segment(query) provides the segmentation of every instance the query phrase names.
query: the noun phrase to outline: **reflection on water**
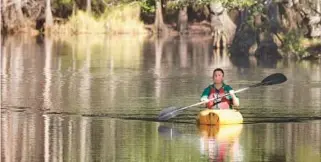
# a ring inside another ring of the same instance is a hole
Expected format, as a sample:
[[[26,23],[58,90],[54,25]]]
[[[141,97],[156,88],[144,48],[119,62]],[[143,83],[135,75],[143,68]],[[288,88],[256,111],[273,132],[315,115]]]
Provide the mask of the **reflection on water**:
[[[43,155],[44,149],[44,123],[41,114],[33,112],[32,111],[32,115],[23,111],[13,111],[3,110],[1,116],[1,161],[5,162],[18,161],[43,161],[44,157]]]
[[[321,67],[319,62],[282,60],[261,61],[253,57],[248,58],[230,57],[226,50],[214,51],[211,47],[210,38],[198,38],[180,37],[160,39],[136,37],[81,36],[62,39],[21,37],[8,37],[1,48],[1,111],[1,145],[7,147],[1,147],[1,161],[206,161],[210,160],[215,161],[222,159],[228,161],[321,161],[321,123],[312,119],[321,119]],[[275,72],[283,72],[289,79],[285,84],[262,88],[253,89],[239,94],[241,101],[241,109],[245,122],[254,124],[246,124],[236,128],[198,128],[195,124],[195,114],[201,109],[191,108],[173,120],[174,125],[169,139],[166,135],[166,127],[161,127],[161,123],[155,122],[155,118],[161,109],[169,105],[184,106],[197,102],[202,91],[211,81],[211,71],[218,66],[225,70],[226,82],[236,89],[258,82],[266,76]]]
[[[242,151],[240,147],[239,140],[239,136],[241,132],[243,125],[241,124],[236,124],[236,125],[214,126],[203,125],[199,126],[201,137],[200,139],[201,153],[209,156],[209,161],[243,161],[242,158]]]
[[[135,121],[105,118],[88,117],[72,115],[47,114],[43,115],[33,113],[12,111],[7,110],[3,112],[2,121],[2,135],[1,142],[6,147],[1,148],[2,155],[1,161],[120,161],[205,161],[317,161],[321,161],[321,156],[320,121],[316,121],[297,123],[251,124],[215,127],[204,126],[198,127],[193,124],[177,124],[167,127],[156,122]]]
[[[124,114],[143,117],[147,114],[157,114],[160,109],[169,105],[186,105],[197,102],[201,92],[211,81],[211,72],[213,68],[220,67],[226,71],[226,82],[235,88],[240,88],[259,81],[266,76],[274,72],[283,72],[289,79],[286,84],[265,88],[254,89],[249,92],[240,94],[244,111],[249,116],[254,113],[262,112],[265,117],[273,115],[283,116],[320,116],[321,96],[321,66],[317,63],[304,61],[296,62],[285,60],[276,61],[275,68],[263,65],[255,58],[230,58],[226,50],[216,51],[210,47],[210,38],[176,38],[156,39],[98,36],[94,37],[80,36],[61,40],[46,38],[37,40],[29,37],[11,37],[6,40],[3,48],[2,65],[3,107],[29,107],[33,109],[44,110],[51,112],[66,112],[76,114],[110,114],[115,116]]]

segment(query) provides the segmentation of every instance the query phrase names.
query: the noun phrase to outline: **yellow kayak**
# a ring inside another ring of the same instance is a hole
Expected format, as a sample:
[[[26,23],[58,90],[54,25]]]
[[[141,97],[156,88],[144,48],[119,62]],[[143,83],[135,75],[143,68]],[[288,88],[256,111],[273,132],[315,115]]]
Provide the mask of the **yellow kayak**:
[[[219,110],[211,109],[208,109],[201,111],[198,115],[197,119],[197,123],[200,125],[217,125],[234,124],[239,124],[243,122],[243,118],[240,112],[236,110]]]

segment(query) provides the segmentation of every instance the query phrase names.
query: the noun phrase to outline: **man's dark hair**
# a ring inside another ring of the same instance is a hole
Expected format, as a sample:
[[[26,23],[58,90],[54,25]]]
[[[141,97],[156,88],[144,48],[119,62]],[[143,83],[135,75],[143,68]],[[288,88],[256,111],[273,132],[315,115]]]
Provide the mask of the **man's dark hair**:
[[[222,73],[224,77],[224,71],[220,68],[216,68],[215,70],[214,68],[213,74],[213,76],[215,72],[218,71],[222,72]]]

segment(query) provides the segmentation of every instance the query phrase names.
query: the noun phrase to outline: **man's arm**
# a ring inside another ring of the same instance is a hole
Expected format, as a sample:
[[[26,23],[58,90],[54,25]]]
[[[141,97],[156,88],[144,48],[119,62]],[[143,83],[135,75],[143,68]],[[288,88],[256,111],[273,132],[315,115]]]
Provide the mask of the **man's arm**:
[[[228,86],[227,88],[226,86],[226,91],[230,93],[230,95],[226,97],[230,100],[232,100],[233,105],[235,106],[239,106],[240,104],[239,99],[235,94],[233,89],[231,88],[233,87]]]
[[[204,101],[208,100],[208,96],[210,91],[210,88],[208,87],[206,88],[205,88],[201,96],[201,99],[199,100]]]
[[[230,94],[232,98],[233,105],[235,106],[239,106],[240,105],[239,100],[239,99],[235,94],[233,89],[229,91]]]

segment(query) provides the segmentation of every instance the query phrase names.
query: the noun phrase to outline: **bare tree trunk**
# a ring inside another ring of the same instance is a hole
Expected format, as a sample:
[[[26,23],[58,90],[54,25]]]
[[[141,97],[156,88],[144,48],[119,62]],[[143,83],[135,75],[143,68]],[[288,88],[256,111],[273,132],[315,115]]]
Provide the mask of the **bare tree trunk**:
[[[8,31],[7,27],[8,28],[7,24],[8,18],[8,14],[6,14],[6,12],[7,0],[0,0],[2,4],[1,5],[1,14],[0,12],[1,16],[1,20],[2,18],[1,24],[2,22],[1,26],[2,30],[4,33]]]
[[[15,0],[15,7],[17,16],[19,23],[18,24],[23,26],[24,24],[24,17],[22,11],[22,5],[21,0]]]
[[[288,22],[287,23],[285,26],[288,26],[288,30],[291,31],[291,30],[295,30],[297,29],[297,25],[295,19],[295,14],[292,8],[292,6],[288,7],[289,6],[285,5],[284,6],[286,17],[287,20],[284,20]]]
[[[87,13],[91,13],[91,0],[87,0],[86,3],[86,11]]]
[[[236,25],[234,23],[230,18],[227,13],[226,9],[223,7],[221,3],[217,3],[213,2],[210,4],[211,22],[213,38],[213,46],[216,48],[223,48],[225,47],[232,42],[235,34],[236,29]]]
[[[74,0],[73,3],[72,16],[74,16],[75,15],[77,11],[76,2]]]
[[[45,25],[45,29],[49,29],[49,31],[52,26],[53,24],[53,18],[51,8],[51,0],[46,0],[46,16]]]
[[[318,0],[315,1],[311,3],[314,4],[315,8],[315,14],[314,14],[310,16],[309,17],[310,36],[311,37],[320,37],[321,39],[321,2]]]
[[[0,40],[0,44],[1,46],[2,32],[3,22],[2,21],[3,11],[4,9],[2,7],[2,0],[0,0],[0,33],[1,37]],[[0,52],[1,54],[1,49]],[[3,0],[5,1],[7,0]]]
[[[179,10],[178,19],[178,23],[177,27],[179,28],[177,28],[180,33],[183,34],[186,32],[187,32],[188,28],[188,21],[187,6],[185,6]]]
[[[3,14],[3,10],[2,6],[3,8],[2,4],[2,0],[0,0],[0,37],[1,35],[0,40],[0,47],[2,44],[1,45],[2,35],[2,31],[3,25],[2,18]],[[0,52],[1,54],[1,50],[0,48]]]
[[[162,7],[162,1],[160,0],[156,0],[156,7],[155,20],[154,24],[156,29],[156,33],[158,34],[161,33],[165,33],[167,28],[166,27],[163,20]]]

